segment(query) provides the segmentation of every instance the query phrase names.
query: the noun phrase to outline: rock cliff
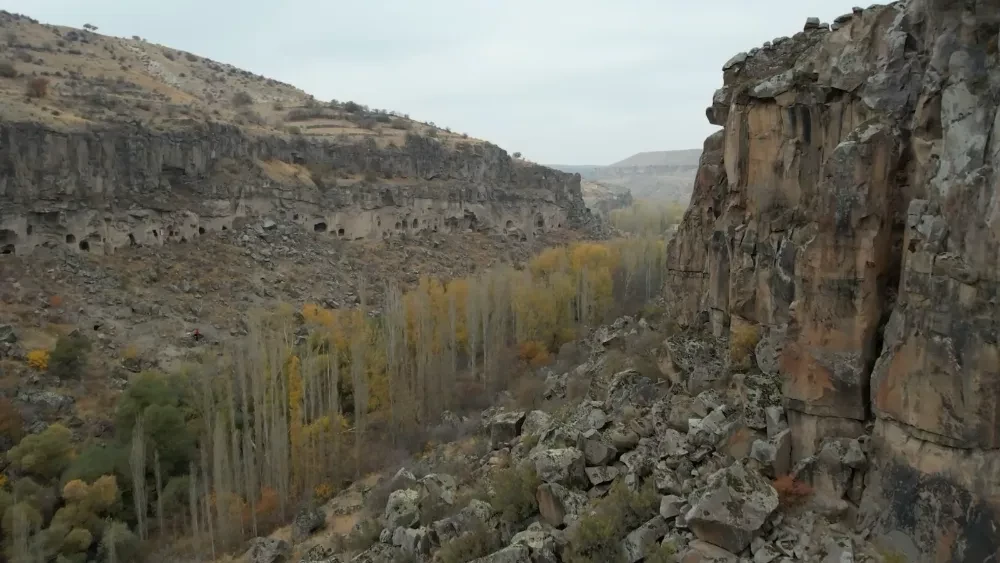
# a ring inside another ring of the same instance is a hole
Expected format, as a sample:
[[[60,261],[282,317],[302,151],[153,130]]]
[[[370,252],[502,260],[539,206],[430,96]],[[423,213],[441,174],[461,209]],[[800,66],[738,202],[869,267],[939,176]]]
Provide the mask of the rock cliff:
[[[761,330],[758,359],[769,357],[782,378],[795,461],[815,454],[824,438],[858,436],[873,426],[877,470],[869,478],[858,524],[909,542],[909,550],[928,561],[987,561],[1000,555],[1000,503],[1000,299],[1000,98],[1000,5],[991,0],[911,0],[852,12],[828,26],[811,20],[795,37],[777,39],[729,61],[706,117],[724,129],[706,140],[688,213],[669,247],[667,297],[682,325],[706,322],[719,337]]]
[[[193,241],[208,231],[230,229],[235,218],[250,215],[281,217],[302,224],[304,228],[345,239],[376,238],[424,231],[485,230],[525,236],[533,232],[580,225],[588,218],[580,191],[579,176],[513,161],[504,151],[490,144],[460,144],[454,150],[436,139],[410,134],[403,145],[381,147],[373,140],[344,144],[278,134],[256,135],[236,125],[204,123],[166,132],[135,125],[110,125],[68,130],[28,122],[0,124],[0,245],[5,253],[27,254],[40,245],[66,244],[83,251],[100,252],[127,245]]]

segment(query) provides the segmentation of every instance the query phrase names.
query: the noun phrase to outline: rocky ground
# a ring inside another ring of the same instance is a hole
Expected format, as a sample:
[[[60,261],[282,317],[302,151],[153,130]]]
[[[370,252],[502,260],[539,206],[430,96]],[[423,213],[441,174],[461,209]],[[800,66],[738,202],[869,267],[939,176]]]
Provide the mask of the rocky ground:
[[[869,543],[865,535],[851,531],[868,466],[868,438],[825,440],[816,454],[791,466],[791,439],[776,377],[766,372],[773,352],[764,341],[741,367],[729,362],[728,342],[699,333],[680,333],[665,338],[653,325],[625,317],[561,352],[557,369],[543,369],[536,375],[544,390],[536,408],[522,408],[509,395],[498,397],[498,406],[470,417],[451,417],[456,434],[472,433],[458,442],[443,445],[380,479],[357,483],[320,510],[300,512],[291,533],[252,540],[244,560],[253,563],[300,562],[467,561],[474,555],[482,562],[515,563],[573,561],[791,562],[816,560],[831,563],[901,560]],[[624,498],[634,514],[627,530],[601,520],[601,511]],[[658,358],[656,370],[637,369],[640,347]],[[520,485],[520,496],[511,490],[511,475],[521,473],[537,479]],[[582,553],[582,544],[605,545],[604,552]],[[354,530],[331,529],[347,515]],[[567,361],[576,353],[584,362]]]

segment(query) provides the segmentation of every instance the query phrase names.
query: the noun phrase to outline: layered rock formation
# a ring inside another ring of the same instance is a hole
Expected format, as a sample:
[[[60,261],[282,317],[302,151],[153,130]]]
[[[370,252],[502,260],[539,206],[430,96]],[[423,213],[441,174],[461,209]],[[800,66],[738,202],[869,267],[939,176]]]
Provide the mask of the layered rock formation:
[[[373,140],[356,144],[339,144],[276,134],[258,136],[236,126],[207,123],[165,133],[137,126],[107,125],[78,130],[58,130],[34,123],[0,124],[0,252],[25,254],[42,245],[67,245],[80,251],[101,252],[128,245],[192,241],[209,231],[229,229],[237,218],[254,215],[290,219],[311,230],[346,239],[373,238],[425,231],[482,230],[523,236],[560,227],[580,226],[589,219],[581,197],[579,176],[513,161],[504,151],[490,144],[461,144],[454,150],[431,138],[408,134],[404,145],[380,147]]]
[[[760,328],[766,336],[757,356],[772,356],[782,377],[795,460],[815,454],[823,438],[859,436],[874,421],[877,470],[864,495],[862,524],[907,538],[923,561],[983,561],[999,555],[1000,431],[1000,186],[1000,54],[1000,5],[993,1],[911,0],[846,14],[831,27],[810,22],[802,32],[732,58],[724,67],[724,83],[707,112],[709,121],[725,128],[706,141],[690,208],[669,249],[668,299],[683,325],[707,321],[717,336]]]

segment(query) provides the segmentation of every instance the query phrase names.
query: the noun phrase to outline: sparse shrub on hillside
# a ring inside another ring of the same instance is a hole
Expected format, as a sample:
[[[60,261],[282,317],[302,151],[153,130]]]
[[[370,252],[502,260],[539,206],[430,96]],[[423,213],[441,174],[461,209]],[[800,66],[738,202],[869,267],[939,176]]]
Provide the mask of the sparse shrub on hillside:
[[[10,399],[4,397],[0,397],[0,437],[5,438],[12,443],[16,443],[22,438],[24,433],[23,424],[23,419],[20,412]]]
[[[176,56],[173,52],[164,50],[163,53],[164,57],[168,59],[169,60],[174,61],[176,60]]]
[[[730,359],[733,365],[741,369],[748,367],[756,346],[759,341],[761,336],[758,328],[753,324],[743,321],[738,321],[734,319],[734,325],[731,329],[730,340]]]
[[[393,120],[392,119],[387,113],[379,113],[375,115],[375,120],[380,123],[389,123]]]
[[[243,110],[238,113],[238,117],[248,124],[259,125],[265,125],[266,121],[260,114],[248,108]]]
[[[512,156],[516,159],[520,159],[522,157],[522,153],[520,152],[514,152]]]
[[[5,40],[8,46],[12,46],[16,45],[18,40],[17,34],[13,31],[8,31],[5,35]]]
[[[194,55],[193,53],[187,52],[186,54],[185,52],[185,57],[188,61],[192,62],[196,62],[199,60],[198,56]]]
[[[519,467],[497,470],[492,477],[493,494],[489,500],[492,505],[507,522],[514,523],[521,522],[536,513],[538,509],[536,497],[536,491],[541,482],[534,470],[529,464]]]
[[[90,344],[84,336],[78,335],[59,336],[56,345],[50,356],[47,369],[50,374],[62,379],[78,379],[82,374],[86,361],[86,354],[90,348]]]
[[[488,528],[481,522],[476,522],[471,530],[454,539],[443,544],[436,554],[436,558],[439,563],[465,563],[476,560],[496,551],[502,547],[500,539],[496,533]]]
[[[287,133],[294,135],[300,135],[302,132],[301,128],[297,126],[286,126],[285,129]]]
[[[254,102],[253,98],[246,92],[241,91],[234,94],[231,101],[232,105],[236,107],[240,107],[250,105],[252,105]]]
[[[425,130],[425,136],[431,138],[436,138],[438,137],[438,133],[437,129],[431,128],[429,128]]]
[[[349,113],[358,113],[362,111],[362,106],[352,101],[344,102],[343,109]]]
[[[596,503],[594,510],[582,517],[569,538],[569,549],[564,559],[569,563],[600,563],[621,561],[620,541],[630,532],[655,516],[658,510],[660,498],[651,482],[647,482],[638,492],[631,492],[624,483],[619,481],[612,487],[607,496]]]
[[[378,180],[376,172],[372,169],[367,169],[364,174],[364,181],[368,183],[374,183]]]
[[[677,563],[677,549],[673,542],[663,542],[658,547],[654,548],[650,554],[645,559],[646,563]]]
[[[391,120],[391,125],[390,125],[393,129],[402,130],[409,130],[411,127],[411,123],[407,120],[401,118],[398,118]]]
[[[5,78],[15,78],[19,75],[14,64],[8,61],[0,61],[0,77]]]
[[[43,349],[37,349],[29,352],[26,357],[28,366],[39,371],[46,371],[49,365],[50,357],[50,351]]]
[[[30,80],[27,85],[26,93],[29,98],[43,98],[48,95],[50,82],[49,79],[42,77],[37,77]]]

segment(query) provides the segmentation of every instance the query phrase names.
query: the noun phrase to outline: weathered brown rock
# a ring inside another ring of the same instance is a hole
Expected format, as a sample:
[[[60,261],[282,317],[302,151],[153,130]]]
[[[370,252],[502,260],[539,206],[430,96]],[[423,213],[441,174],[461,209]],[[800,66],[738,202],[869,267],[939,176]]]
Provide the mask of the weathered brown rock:
[[[500,233],[524,233],[586,223],[590,216],[582,200],[578,176],[516,161],[497,147],[488,144],[455,151],[434,140],[411,134],[403,146],[380,148],[373,143],[337,144],[315,142],[302,138],[251,135],[234,126],[207,122],[168,132],[117,124],[57,131],[36,123],[3,123],[0,134],[0,247],[7,253],[26,254],[45,244],[65,245],[76,251],[107,252],[129,244],[159,245],[169,241],[195,241],[206,232],[233,227],[234,219],[271,212],[316,231],[351,240],[425,231],[484,230]],[[343,181],[342,177],[375,175],[373,182]],[[330,169],[330,174],[310,172]]]
[[[668,300],[674,320],[724,336],[746,324],[759,325],[766,339],[756,347],[758,368],[781,376],[794,462],[820,455],[825,438],[858,438],[875,418],[877,435],[871,454],[876,471],[865,497],[874,531],[907,535],[922,553],[938,560],[986,560],[1000,556],[997,453],[1000,449],[1000,187],[1000,5],[991,0],[911,0],[860,10],[837,20],[832,32],[821,25],[733,59],[724,67],[724,85],[713,97],[708,120],[725,128],[707,139],[689,210],[668,249]],[[856,499],[858,478],[851,476],[847,498]],[[670,362],[667,371],[679,381],[682,373]],[[843,493],[845,479],[837,478],[834,492]]]

